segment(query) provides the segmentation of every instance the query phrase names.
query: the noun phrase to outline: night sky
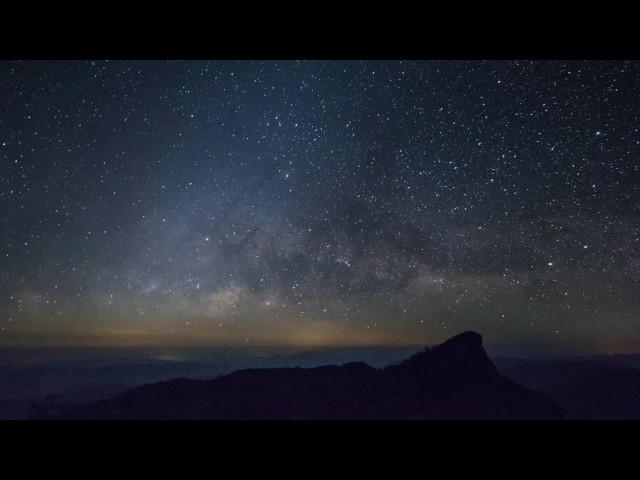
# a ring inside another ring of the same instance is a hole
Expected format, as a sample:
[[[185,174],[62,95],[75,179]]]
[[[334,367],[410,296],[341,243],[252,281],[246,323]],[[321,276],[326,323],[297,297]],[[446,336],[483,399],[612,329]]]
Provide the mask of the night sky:
[[[549,345],[600,352],[640,352],[640,62],[607,61],[0,61],[0,345],[259,345],[314,346],[432,344],[469,328],[482,333],[486,342],[520,348]]]

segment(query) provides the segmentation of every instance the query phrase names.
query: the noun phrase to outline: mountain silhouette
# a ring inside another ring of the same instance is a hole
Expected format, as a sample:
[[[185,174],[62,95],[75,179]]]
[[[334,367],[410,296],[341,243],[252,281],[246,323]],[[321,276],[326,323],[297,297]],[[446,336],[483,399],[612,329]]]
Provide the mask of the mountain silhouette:
[[[326,366],[307,368],[244,369],[210,380],[179,379],[142,386],[109,399],[70,409],[54,415],[42,415],[42,418],[73,419],[237,419],[255,420],[264,419],[562,419],[562,409],[546,396],[526,388],[499,374],[482,346],[482,337],[474,332],[464,332],[433,348],[427,348],[398,364],[377,369],[361,362],[348,363],[341,366]]]

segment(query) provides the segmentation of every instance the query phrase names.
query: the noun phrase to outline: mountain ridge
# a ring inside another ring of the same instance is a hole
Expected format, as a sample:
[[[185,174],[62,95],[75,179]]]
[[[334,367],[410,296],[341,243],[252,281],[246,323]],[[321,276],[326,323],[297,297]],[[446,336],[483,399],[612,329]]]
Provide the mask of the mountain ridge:
[[[563,417],[562,409],[546,396],[522,386],[499,374],[483,348],[481,334],[468,331],[455,336],[439,345],[425,349],[396,364],[375,368],[363,362],[351,362],[340,365],[327,365],[310,368],[290,367],[238,370],[211,380],[197,380],[184,378],[144,385],[111,398],[50,415],[44,414],[40,418],[73,419],[247,419],[316,419],[559,419]]]

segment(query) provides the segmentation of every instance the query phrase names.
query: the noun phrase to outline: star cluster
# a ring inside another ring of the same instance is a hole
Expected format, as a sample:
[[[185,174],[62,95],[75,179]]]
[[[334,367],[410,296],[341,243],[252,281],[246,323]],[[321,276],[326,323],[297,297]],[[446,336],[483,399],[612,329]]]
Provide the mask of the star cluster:
[[[562,341],[568,346],[617,351],[640,346],[640,62],[610,61],[27,61],[0,63],[0,157],[3,173],[0,179],[0,343],[139,344],[221,344],[328,345],[432,343],[464,329],[474,329],[501,343]]]

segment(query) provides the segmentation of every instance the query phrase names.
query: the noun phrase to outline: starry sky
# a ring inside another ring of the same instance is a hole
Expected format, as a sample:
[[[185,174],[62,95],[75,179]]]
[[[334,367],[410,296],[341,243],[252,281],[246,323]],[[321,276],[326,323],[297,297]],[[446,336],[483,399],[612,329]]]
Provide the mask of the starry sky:
[[[0,345],[260,345],[317,346],[431,344],[470,328],[483,334],[486,342],[511,346],[554,345],[600,352],[640,352],[640,62],[608,61],[93,61],[0,61],[0,232]]]

